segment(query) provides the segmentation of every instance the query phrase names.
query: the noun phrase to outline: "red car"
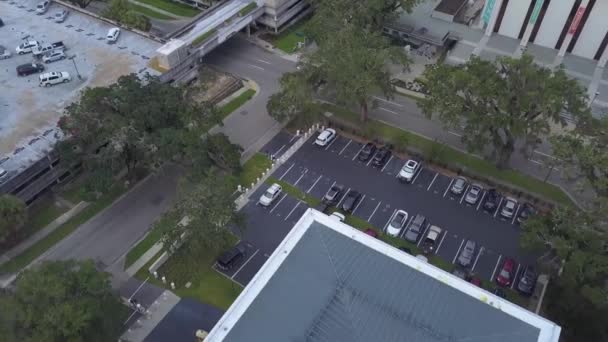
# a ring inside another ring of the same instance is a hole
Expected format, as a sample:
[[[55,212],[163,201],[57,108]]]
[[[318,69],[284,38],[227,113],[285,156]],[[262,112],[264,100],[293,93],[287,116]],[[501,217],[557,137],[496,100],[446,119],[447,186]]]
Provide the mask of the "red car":
[[[371,228],[369,228],[365,230],[365,233],[371,236],[372,237],[376,238],[378,237],[378,233],[373,229]]]
[[[514,260],[510,258],[506,258],[500,271],[496,279],[497,284],[501,285],[506,287],[511,285],[511,283],[515,266],[515,262]]]

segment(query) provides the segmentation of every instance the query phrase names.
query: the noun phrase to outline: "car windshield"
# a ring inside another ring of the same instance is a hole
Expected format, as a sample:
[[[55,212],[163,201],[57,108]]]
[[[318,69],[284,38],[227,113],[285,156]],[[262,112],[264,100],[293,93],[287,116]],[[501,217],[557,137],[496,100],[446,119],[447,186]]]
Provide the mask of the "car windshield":
[[[464,180],[460,179],[457,179],[454,185],[455,188],[462,188],[464,185]]]
[[[480,191],[480,189],[476,187],[472,187],[470,191],[470,194],[473,195],[478,195]]]
[[[504,278],[509,278],[510,276],[509,272],[503,269],[500,273],[500,276]]]
[[[270,190],[267,190],[264,195],[265,197],[272,198],[274,194],[274,192]]]
[[[402,223],[404,216],[404,215],[400,213],[398,214],[397,214],[393,220],[392,225],[396,227],[400,227],[402,224]]]

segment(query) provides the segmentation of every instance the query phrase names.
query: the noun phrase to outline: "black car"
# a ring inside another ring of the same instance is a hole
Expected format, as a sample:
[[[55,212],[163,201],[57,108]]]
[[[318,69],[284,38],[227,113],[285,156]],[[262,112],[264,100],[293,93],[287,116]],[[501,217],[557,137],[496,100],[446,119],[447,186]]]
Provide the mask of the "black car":
[[[373,166],[378,168],[382,168],[387,162],[391,156],[392,154],[391,149],[393,148],[389,145],[386,145],[379,149],[378,152],[374,155],[372,163]]]
[[[536,283],[537,278],[537,274],[532,266],[526,266],[524,270],[517,286],[518,291],[526,295],[530,295],[533,293],[534,287]]]
[[[425,217],[419,214],[417,214],[412,220],[407,228],[405,235],[405,239],[413,243],[416,243],[423,232],[425,226],[427,221]]]
[[[337,203],[342,195],[344,188],[345,187],[339,184],[335,184],[331,186],[331,187],[324,197],[322,202],[332,205]]]
[[[241,246],[235,246],[221,255],[217,261],[217,265],[219,269],[226,270],[230,270],[235,265],[243,258],[245,254],[245,249]]]
[[[364,145],[364,146],[360,152],[359,151],[358,159],[363,162],[367,162],[374,154],[376,152],[377,148],[373,143],[369,142]]]
[[[358,191],[350,190],[346,195],[342,204],[342,208],[341,209],[346,212],[352,212],[360,200],[361,199],[361,195]]]
[[[535,215],[537,212],[536,208],[531,204],[529,203],[524,203],[517,218],[517,222],[521,223],[525,221],[531,216]]]
[[[19,76],[26,76],[44,71],[44,67],[42,64],[38,63],[31,63],[27,64],[19,65],[16,69],[18,77]]]
[[[503,289],[496,287],[492,292],[492,293],[501,298],[506,299],[506,294]]]
[[[483,205],[483,208],[486,212],[493,213],[496,211],[501,200],[502,196],[496,189],[490,189],[487,194],[486,199]]]
[[[3,27],[4,25],[4,24],[1,18],[0,21],[0,27]]]

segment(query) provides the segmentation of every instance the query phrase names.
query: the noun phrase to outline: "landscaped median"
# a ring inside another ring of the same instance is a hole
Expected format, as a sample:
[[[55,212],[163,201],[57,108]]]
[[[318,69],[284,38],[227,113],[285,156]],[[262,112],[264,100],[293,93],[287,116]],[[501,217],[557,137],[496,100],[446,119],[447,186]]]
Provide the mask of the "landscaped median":
[[[230,114],[236,110],[252,98],[257,92],[253,89],[247,89],[224,105],[219,109],[222,119],[226,118]]]
[[[137,2],[143,3],[173,14],[177,16],[186,17],[193,17],[200,13],[200,10],[193,7],[176,1],[166,0],[137,0]]]
[[[195,38],[192,42],[192,46],[196,47],[205,42],[207,38],[208,38],[217,32],[217,30],[216,29],[212,29],[202,34]]]

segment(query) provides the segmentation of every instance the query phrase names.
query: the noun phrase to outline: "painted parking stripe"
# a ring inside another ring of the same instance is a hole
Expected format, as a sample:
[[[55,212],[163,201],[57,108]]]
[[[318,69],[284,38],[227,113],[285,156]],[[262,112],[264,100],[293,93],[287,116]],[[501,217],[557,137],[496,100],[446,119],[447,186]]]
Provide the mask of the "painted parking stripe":
[[[412,184],[414,184],[416,180],[420,174],[422,170],[422,169],[421,167],[414,177],[411,183]]]
[[[346,197],[350,191],[351,189],[352,188],[348,188],[347,192],[344,194],[336,206],[338,208],[340,208],[340,203],[342,203],[342,202]]]
[[[444,230],[444,234],[434,254],[437,254],[439,251],[441,247],[446,235],[447,235],[448,231],[446,230],[445,232]]]
[[[389,159],[385,164],[381,170],[382,173],[389,164],[393,158],[393,155],[391,155]]]
[[[334,181],[330,187],[328,189],[325,194],[323,198],[325,198],[331,189],[336,183],[336,181]]]
[[[374,215],[382,202],[380,200],[377,205],[367,220],[369,222],[371,222],[371,220]]]
[[[461,243],[452,261],[452,264],[455,264],[455,262],[459,254],[464,243],[465,239],[462,239]]]
[[[500,261],[502,257],[502,255],[499,255],[499,257],[495,266],[494,270],[490,279],[491,282],[495,280],[494,279],[495,273],[500,263]]]
[[[339,153],[340,156],[350,144],[352,141],[352,139],[349,139],[348,143],[345,145]]]
[[[312,190],[322,177],[322,176],[321,174],[309,189],[308,189],[307,193],[310,193],[311,189]]]
[[[292,164],[284,173],[279,179],[280,180],[282,180],[286,175],[295,165],[295,163],[292,163]]]
[[[353,162],[357,157],[361,151],[362,151],[365,146],[365,144],[363,144],[359,151],[358,151],[352,159]]]
[[[289,143],[291,143],[296,139],[300,137],[298,135],[294,135],[290,140]]]
[[[391,221],[395,215],[397,211],[397,209],[395,209],[391,216],[390,216],[388,220],[384,226],[383,228],[383,232],[386,232],[386,230]]]
[[[281,148],[271,155],[274,156],[278,156],[281,151],[286,147],[286,144],[285,144],[281,146]]]
[[[519,272],[521,264],[522,263],[518,263],[518,265],[511,284],[511,289],[513,289],[516,281],[517,281],[517,276]]]
[[[438,175],[438,173],[436,173],[434,177],[428,187],[427,186],[427,190],[428,192],[436,179]],[[419,172],[421,172],[420,170]]]
[[[377,108],[381,110],[383,110],[390,113],[395,115],[399,115],[400,114],[392,110],[379,106]]]
[[[337,136],[333,138],[331,142],[330,142],[324,150],[328,150],[331,145],[337,140]]]
[[[484,247],[482,246],[479,251],[476,258],[474,263],[471,269],[471,272],[473,272],[482,253],[483,253]]]
[[[296,204],[285,218],[284,221],[286,221],[290,216],[302,202],[303,201],[298,201],[297,204]]]
[[[364,200],[366,195],[364,194],[363,196],[357,205],[352,212],[352,215],[354,215],[356,211]]]
[[[304,176],[308,171],[308,169],[305,169],[303,173],[301,175],[293,185],[296,186],[299,182]]]
[[[496,217],[498,213],[501,209],[501,207],[504,197],[501,197],[501,199],[499,203],[493,216],[494,217]]]
[[[451,180],[443,195],[443,197],[445,197],[452,184],[454,180],[455,179],[451,179]]]
[[[246,286],[235,280],[233,279],[220,270],[216,267],[216,264],[214,264],[212,268],[221,275],[227,279],[230,280],[244,288]]]
[[[413,216],[410,216],[409,219],[406,224],[402,229],[400,236],[402,238],[408,229],[410,224],[413,219]]]
[[[482,198],[480,200],[478,205],[477,206],[476,210],[478,211],[481,205],[482,204],[486,194],[486,191],[483,191]]]
[[[513,218],[511,224],[515,224],[514,223],[518,215],[519,211],[521,207],[521,204],[518,204],[518,207],[517,207],[515,212],[513,216]]]
[[[286,198],[287,194],[284,194],[283,196],[277,203],[270,211],[271,214],[281,202]]]
[[[378,153],[378,149],[374,154],[369,160],[366,165],[367,166],[369,166],[372,161],[377,153]]]
[[[247,260],[236,272],[232,275],[231,280],[235,280],[234,279],[237,275],[247,264],[259,251],[259,249],[257,249]]]
[[[419,236],[419,240],[417,244],[418,248],[419,247],[421,243],[424,239],[428,230],[430,227],[430,223],[428,223],[424,231],[423,230],[423,234]]]
[[[461,204],[467,193],[469,189],[470,185],[467,185],[467,186],[464,192],[462,193],[460,202],[459,203]]]

